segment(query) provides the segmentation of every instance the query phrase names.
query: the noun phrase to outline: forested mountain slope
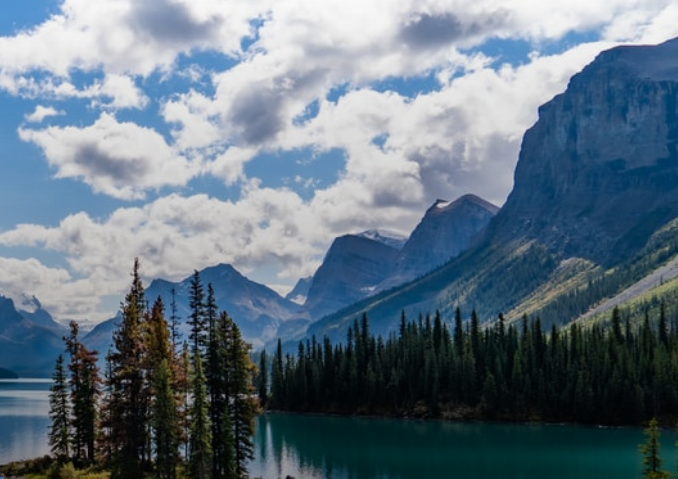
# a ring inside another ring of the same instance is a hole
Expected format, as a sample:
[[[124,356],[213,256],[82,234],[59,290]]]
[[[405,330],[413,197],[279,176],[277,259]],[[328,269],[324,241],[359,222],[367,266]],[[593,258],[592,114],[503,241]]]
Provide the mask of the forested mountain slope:
[[[673,258],[677,252],[673,221],[678,215],[678,39],[656,46],[619,47],[602,53],[587,67],[572,78],[566,91],[540,108],[538,122],[525,133],[515,175],[514,188],[500,212],[490,222],[481,240],[459,257],[430,274],[404,286],[383,293],[326,318],[310,328],[309,334],[339,336],[356,316],[366,310],[376,332],[385,332],[396,327],[401,309],[411,315],[439,309],[448,320],[452,309],[458,305],[464,310],[476,309],[482,321],[491,321],[502,311],[512,320],[526,314],[539,314],[546,323],[567,323],[602,301],[635,283]]]

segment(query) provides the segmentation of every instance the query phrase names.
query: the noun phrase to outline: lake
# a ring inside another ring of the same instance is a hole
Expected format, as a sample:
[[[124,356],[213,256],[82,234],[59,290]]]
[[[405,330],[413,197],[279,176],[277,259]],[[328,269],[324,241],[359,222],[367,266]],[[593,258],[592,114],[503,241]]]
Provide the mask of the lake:
[[[641,476],[642,460],[637,447],[645,439],[641,430],[633,428],[605,428],[570,426],[475,423],[453,423],[361,418],[310,416],[287,414],[267,414],[260,417],[257,423],[256,458],[249,469],[252,477],[262,476],[266,479],[284,478],[288,474],[299,479],[490,479],[637,479]],[[676,455],[675,448],[676,436],[673,431],[663,431],[661,438],[665,470],[675,471]]]
[[[634,428],[603,428],[576,426],[432,422],[368,418],[358,418],[268,413],[257,418],[255,448],[256,459],[250,464],[250,476],[268,479],[284,478],[288,474],[300,479],[497,479],[638,479],[642,468],[638,445],[645,440],[641,430]],[[0,380],[0,464],[13,460],[41,456],[50,451],[47,442],[49,380],[23,380]],[[676,454],[675,449],[676,435],[673,431],[662,431],[663,458],[665,469],[675,472]]]
[[[49,408],[49,388],[52,380],[46,379],[19,379],[17,380],[0,380],[0,464],[15,460],[40,456],[49,452],[47,437],[49,422],[48,414]]]

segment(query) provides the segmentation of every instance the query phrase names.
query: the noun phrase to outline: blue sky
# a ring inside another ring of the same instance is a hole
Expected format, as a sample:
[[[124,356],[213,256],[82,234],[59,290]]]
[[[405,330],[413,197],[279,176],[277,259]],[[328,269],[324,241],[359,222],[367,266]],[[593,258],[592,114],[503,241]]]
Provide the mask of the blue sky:
[[[16,298],[22,294],[35,295],[58,319],[101,320],[113,315],[128,284],[133,257],[140,257],[145,278],[182,279],[198,268],[229,262],[249,277],[284,293],[301,277],[313,274],[334,236],[376,228],[408,235],[431,203],[473,192],[501,206],[509,192],[523,132],[537,120],[537,107],[565,89],[569,78],[603,50],[622,43],[657,43],[678,36],[678,8],[673,0],[605,0],[534,1],[454,0],[284,1],[278,0],[2,0],[0,14],[0,294]]]

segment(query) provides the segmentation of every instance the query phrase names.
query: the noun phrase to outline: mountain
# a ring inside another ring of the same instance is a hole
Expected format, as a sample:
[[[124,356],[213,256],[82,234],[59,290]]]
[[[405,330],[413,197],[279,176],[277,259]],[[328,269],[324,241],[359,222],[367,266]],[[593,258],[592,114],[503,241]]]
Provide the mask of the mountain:
[[[284,298],[296,304],[302,305],[306,302],[310,288],[312,284],[312,276],[307,277],[299,279],[294,287]]]
[[[303,310],[313,319],[317,319],[327,314],[338,310],[372,294],[380,283],[384,281],[393,269],[399,250],[392,246],[393,242],[384,241],[382,235],[377,236],[371,233],[356,235],[350,234],[335,238],[321,265],[314,275]]]
[[[493,320],[500,311],[513,320],[525,314],[539,315],[546,326],[551,323],[564,324],[576,318],[606,298],[614,296],[667,263],[678,254],[678,141],[678,39],[656,46],[622,46],[602,53],[569,83],[567,90],[540,108],[538,121],[525,133],[515,173],[513,189],[505,204],[470,248],[440,268],[401,287],[386,291],[321,320],[310,328],[308,333],[319,337],[341,331],[365,310],[376,333],[396,329],[401,309],[411,316],[438,309],[450,320],[457,305],[467,314],[474,307],[483,321]]]
[[[8,369],[24,377],[49,377],[54,369],[54,362],[58,355],[64,352],[62,336],[65,332],[64,328],[52,320],[51,316],[40,306],[32,310],[18,310],[13,299],[0,296],[0,352],[0,368]],[[33,298],[32,306],[40,305],[37,299]]]
[[[401,251],[407,240],[408,239],[401,236],[396,233],[377,230],[368,230],[363,232],[356,235],[357,236],[373,240]]]
[[[653,232],[676,216],[678,200],[678,114],[676,92],[678,84],[678,39],[654,47],[642,46],[619,47],[603,53],[581,73],[573,77],[566,92],[540,108],[538,121],[525,135],[515,175],[515,186],[493,228],[495,238],[509,239],[517,237],[536,239],[564,257],[575,256],[610,265],[635,252],[645,244]]]
[[[466,250],[473,240],[499,210],[496,206],[475,195],[465,195],[452,202],[439,199],[429,208],[402,248],[398,256],[395,269],[380,289],[384,289],[402,284],[439,267]]]
[[[281,324],[286,321],[299,319],[298,305],[282,297],[267,287],[247,279],[230,265],[221,264],[216,266],[207,268],[199,272],[205,294],[207,294],[207,286],[211,283],[214,290],[215,300],[220,311],[226,311],[236,321],[245,339],[257,347],[275,337]],[[168,320],[172,315],[172,304],[174,299],[182,339],[187,339],[189,330],[187,322],[190,313],[189,298],[192,275],[179,282],[175,283],[161,279],[154,280],[146,289],[146,297],[151,304],[158,297],[162,298]],[[83,342],[90,348],[99,350],[102,354],[110,348],[112,335],[120,320],[119,315],[98,325],[84,337]]]

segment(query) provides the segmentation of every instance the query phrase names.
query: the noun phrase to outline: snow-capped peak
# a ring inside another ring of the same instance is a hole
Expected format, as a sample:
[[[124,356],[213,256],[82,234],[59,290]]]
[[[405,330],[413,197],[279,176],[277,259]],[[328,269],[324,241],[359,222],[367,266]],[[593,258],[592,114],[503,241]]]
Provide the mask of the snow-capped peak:
[[[356,236],[373,240],[394,248],[398,250],[402,248],[408,238],[393,232],[373,229],[374,230],[368,230],[358,234]]]

